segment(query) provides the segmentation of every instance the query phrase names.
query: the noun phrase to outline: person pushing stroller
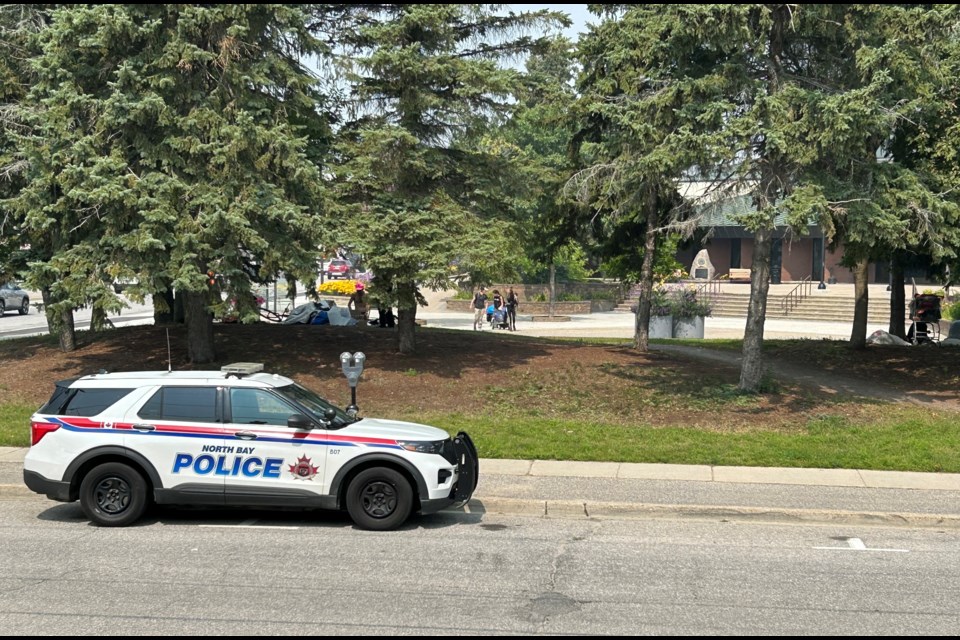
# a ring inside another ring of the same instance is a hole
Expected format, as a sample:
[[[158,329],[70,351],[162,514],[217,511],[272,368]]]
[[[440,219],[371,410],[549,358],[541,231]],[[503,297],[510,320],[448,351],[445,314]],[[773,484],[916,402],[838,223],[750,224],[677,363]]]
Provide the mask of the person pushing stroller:
[[[510,329],[507,312],[507,307],[503,298],[499,291],[495,289],[493,292],[492,302],[487,309],[487,319],[490,324],[491,329]]]

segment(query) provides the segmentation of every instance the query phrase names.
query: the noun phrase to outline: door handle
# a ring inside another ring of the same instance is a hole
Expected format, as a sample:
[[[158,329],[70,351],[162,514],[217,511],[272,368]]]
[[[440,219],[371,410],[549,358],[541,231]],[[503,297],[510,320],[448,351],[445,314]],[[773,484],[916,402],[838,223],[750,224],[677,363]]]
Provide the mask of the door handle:
[[[242,431],[238,432],[235,432],[234,437],[245,440],[253,440],[257,438],[257,436],[255,433],[248,431]]]
[[[156,427],[154,425],[142,423],[137,423],[132,425],[132,428],[139,431],[147,432],[156,430]]]

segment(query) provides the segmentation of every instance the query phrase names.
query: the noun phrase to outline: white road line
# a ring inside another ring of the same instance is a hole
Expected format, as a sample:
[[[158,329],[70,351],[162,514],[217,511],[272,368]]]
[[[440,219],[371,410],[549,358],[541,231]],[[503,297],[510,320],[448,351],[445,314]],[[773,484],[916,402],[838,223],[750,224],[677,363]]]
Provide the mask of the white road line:
[[[240,523],[241,524],[227,525],[217,525],[203,524],[198,526],[201,528],[234,528],[257,529],[270,529],[293,530],[297,530],[301,527],[295,526],[283,526],[261,525],[252,525]]]
[[[821,550],[869,551],[884,552],[893,552],[908,553],[910,550],[902,549],[870,548],[869,549],[861,539],[857,538],[847,538],[848,547],[814,547],[814,549]]]

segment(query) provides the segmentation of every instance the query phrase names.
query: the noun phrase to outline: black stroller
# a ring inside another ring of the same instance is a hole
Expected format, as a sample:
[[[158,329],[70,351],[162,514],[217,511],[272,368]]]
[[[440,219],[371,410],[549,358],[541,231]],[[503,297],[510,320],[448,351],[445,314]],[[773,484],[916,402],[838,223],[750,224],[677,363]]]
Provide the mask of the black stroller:
[[[934,294],[914,294],[910,307],[910,313],[911,325],[907,335],[908,341],[915,345],[922,344],[939,344],[941,338],[939,322],[941,318],[941,296]]]

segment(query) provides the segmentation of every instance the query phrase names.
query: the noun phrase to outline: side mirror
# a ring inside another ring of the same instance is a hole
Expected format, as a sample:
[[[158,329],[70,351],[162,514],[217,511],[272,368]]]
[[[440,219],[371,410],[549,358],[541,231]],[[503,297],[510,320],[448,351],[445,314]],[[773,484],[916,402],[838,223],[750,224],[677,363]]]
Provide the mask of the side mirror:
[[[287,423],[289,428],[300,429],[311,429],[315,426],[312,420],[305,415],[301,414],[293,414],[288,417]]]

